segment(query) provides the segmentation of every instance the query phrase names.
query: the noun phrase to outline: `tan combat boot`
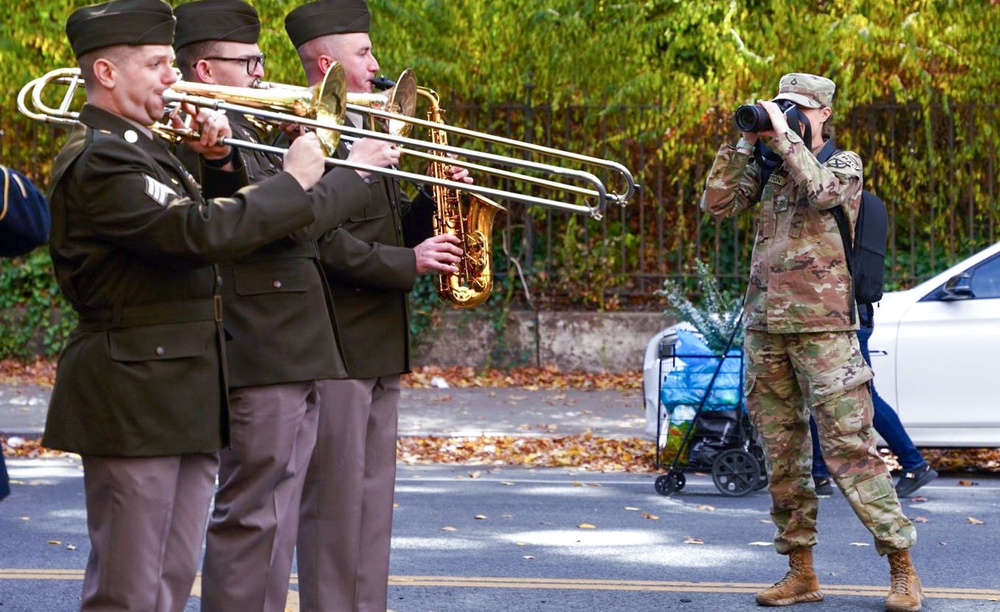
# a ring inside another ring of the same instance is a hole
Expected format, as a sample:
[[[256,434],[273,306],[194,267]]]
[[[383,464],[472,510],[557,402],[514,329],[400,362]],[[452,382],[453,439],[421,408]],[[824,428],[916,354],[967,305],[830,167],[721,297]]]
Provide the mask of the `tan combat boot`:
[[[921,583],[912,564],[908,549],[888,555],[891,574],[891,589],[886,601],[886,612],[916,612],[922,610],[922,602],[924,598]]]
[[[792,550],[789,556],[789,563],[790,569],[782,579],[774,585],[759,592],[756,596],[756,603],[761,606],[785,606],[803,602],[818,602],[823,600],[823,595],[819,588],[818,579],[813,568],[812,548],[798,548]]]

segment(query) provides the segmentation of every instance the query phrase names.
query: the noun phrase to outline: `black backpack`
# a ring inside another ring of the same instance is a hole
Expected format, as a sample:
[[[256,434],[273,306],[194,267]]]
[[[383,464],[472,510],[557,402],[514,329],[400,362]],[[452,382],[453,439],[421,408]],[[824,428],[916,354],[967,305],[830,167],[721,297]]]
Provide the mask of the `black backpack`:
[[[867,190],[863,190],[857,219],[855,223],[853,244],[844,208],[838,206],[830,211],[837,222],[844,246],[847,266],[852,278],[854,301],[858,304],[867,305],[879,301],[883,294],[883,284],[888,225],[887,209],[882,200]],[[823,163],[839,151],[830,139],[817,156],[818,162]]]

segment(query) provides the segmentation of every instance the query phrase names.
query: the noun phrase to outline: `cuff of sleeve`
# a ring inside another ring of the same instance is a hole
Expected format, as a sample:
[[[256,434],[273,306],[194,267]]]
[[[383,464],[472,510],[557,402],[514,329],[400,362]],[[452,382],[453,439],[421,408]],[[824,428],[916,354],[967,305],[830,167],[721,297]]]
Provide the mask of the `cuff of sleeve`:
[[[794,144],[803,144],[801,137],[792,130],[788,130],[782,135],[777,136],[770,141],[769,147],[778,153],[784,158]]]

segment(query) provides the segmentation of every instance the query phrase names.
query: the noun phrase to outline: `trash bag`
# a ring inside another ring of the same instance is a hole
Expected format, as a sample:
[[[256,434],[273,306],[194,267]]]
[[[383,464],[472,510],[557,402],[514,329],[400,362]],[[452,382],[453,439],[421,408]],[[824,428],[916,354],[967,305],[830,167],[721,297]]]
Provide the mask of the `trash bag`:
[[[685,330],[678,330],[674,354],[674,367],[664,378],[661,390],[661,402],[666,406],[685,404],[697,406],[704,400],[703,410],[724,410],[740,405],[742,392],[741,371],[742,349],[732,349],[723,357],[712,352],[696,333]]]

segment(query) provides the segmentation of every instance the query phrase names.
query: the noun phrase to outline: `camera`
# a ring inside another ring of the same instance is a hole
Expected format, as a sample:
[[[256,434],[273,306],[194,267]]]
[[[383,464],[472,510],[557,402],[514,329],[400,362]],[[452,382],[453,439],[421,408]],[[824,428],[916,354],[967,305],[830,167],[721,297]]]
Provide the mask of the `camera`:
[[[743,105],[737,108],[734,114],[735,123],[740,130],[744,132],[759,132],[774,129],[765,108],[758,104],[752,105]],[[795,103],[789,100],[780,100],[775,103],[783,113],[795,107]]]

